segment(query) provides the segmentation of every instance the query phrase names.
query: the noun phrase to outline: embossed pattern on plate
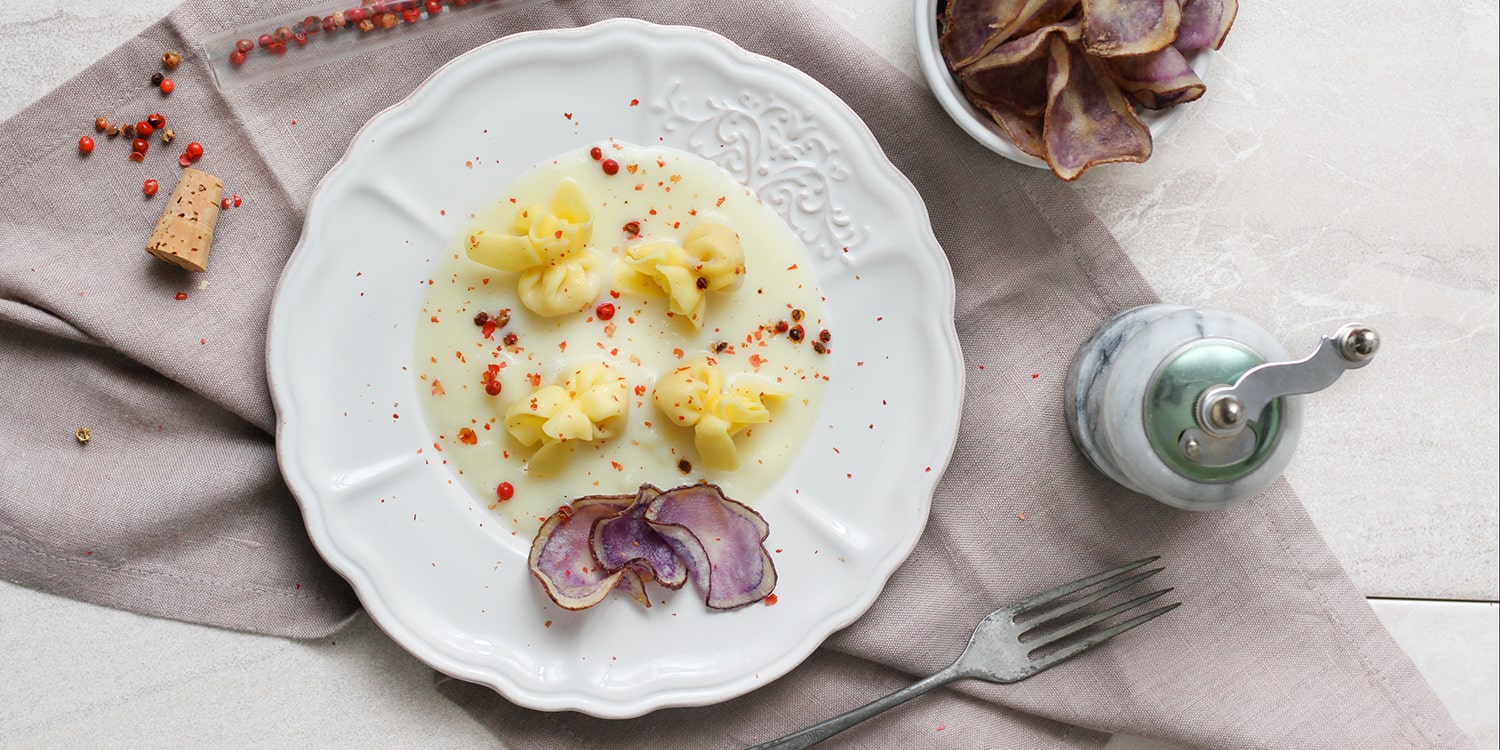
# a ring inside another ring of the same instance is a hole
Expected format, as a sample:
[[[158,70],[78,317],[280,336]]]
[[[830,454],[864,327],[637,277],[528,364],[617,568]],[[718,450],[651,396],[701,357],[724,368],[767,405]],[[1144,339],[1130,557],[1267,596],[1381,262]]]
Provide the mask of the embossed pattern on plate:
[[[788,672],[834,631],[862,615],[921,535],[933,490],[952,452],[962,401],[962,364],[953,323],[954,282],[920,199],[848,106],[806,75],[703,30],[615,20],[579,29],[524,33],[475,49],[439,71],[405,101],[370,120],[314,194],[301,241],[278,286],[268,338],[268,371],[278,411],[278,450],[284,474],[302,507],[310,536],[325,559],[352,583],[374,620],[409,651],[446,674],[487,684],[521,705],[622,719],[663,707],[712,703],[743,694]],[[693,590],[655,591],[649,611],[620,596],[581,614],[560,611],[535,586],[525,567],[528,543],[454,481],[419,411],[417,385],[409,370],[417,309],[436,261],[476,211],[532,163],[609,139],[688,149],[713,160],[750,186],[806,240],[836,333],[826,399],[816,427],[785,477],[754,504],[768,518],[780,579],[777,605],[710,613]]]

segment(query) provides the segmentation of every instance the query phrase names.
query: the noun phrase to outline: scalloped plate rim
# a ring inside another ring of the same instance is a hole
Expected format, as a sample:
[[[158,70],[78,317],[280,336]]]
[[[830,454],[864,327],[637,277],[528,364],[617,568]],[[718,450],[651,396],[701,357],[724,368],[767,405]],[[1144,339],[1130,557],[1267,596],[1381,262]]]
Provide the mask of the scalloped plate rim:
[[[698,27],[656,24],[629,18],[615,18],[580,27],[535,30],[508,35],[471,49],[438,68],[406,97],[371,117],[351,138],[349,148],[317,183],[310,199],[302,233],[274,290],[266,343],[268,381],[276,413],[277,456],[280,470],[301,510],[312,543],[324,560],[349,582],[373,621],[402,647],[441,673],[490,687],[517,705],[545,711],[575,710],[601,718],[633,718],[662,708],[707,705],[740,696],[779,678],[804,661],[831,634],[855,621],[871,607],[895,571],[915,548],[931,508],[932,497],[956,446],[966,378],[955,323],[956,294],[951,267],[931,228],[930,218],[919,193],[888,157],[862,119],[835,94],[803,71],[773,58],[753,53],[716,33]],[[758,676],[744,677],[709,688],[682,689],[646,694],[634,702],[608,703],[578,692],[533,693],[501,672],[453,661],[427,643],[394,614],[394,606],[381,597],[378,584],[359,562],[332,541],[325,525],[329,521],[298,456],[297,438],[292,423],[297,415],[283,355],[278,350],[280,328],[287,324],[282,294],[301,265],[308,262],[310,229],[319,221],[320,197],[347,172],[366,138],[401,111],[420,106],[436,80],[471,64],[500,47],[553,39],[586,38],[619,30],[660,34],[681,34],[703,40],[718,52],[758,66],[769,67],[794,80],[847,120],[857,134],[858,145],[915,207],[916,235],[921,237],[938,266],[942,343],[953,357],[952,387],[953,419],[929,478],[911,491],[918,498],[921,524],[876,561],[874,579],[849,605],[828,615],[780,658],[760,668]]]

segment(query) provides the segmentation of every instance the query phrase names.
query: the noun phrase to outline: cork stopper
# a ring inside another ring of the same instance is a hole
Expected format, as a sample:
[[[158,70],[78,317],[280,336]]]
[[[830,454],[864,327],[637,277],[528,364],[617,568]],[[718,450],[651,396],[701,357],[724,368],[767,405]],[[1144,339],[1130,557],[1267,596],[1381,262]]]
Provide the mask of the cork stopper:
[[[194,272],[206,272],[207,258],[220,208],[223,184],[219,178],[200,170],[185,168],[182,173],[146,246],[146,251],[161,260]]]

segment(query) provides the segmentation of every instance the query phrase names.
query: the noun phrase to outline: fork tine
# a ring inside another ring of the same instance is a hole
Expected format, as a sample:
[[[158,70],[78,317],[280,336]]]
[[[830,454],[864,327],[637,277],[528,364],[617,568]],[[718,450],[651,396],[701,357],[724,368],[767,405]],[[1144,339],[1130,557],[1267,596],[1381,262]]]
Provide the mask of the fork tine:
[[[1122,566],[1062,585],[1022,601],[1012,606],[1013,611],[1017,613],[1025,612],[1038,606],[1055,600],[1100,582],[1141,567],[1160,559],[1160,556],[1151,556]]]
[[[1166,588],[1142,596],[1127,602],[1120,604],[1054,631],[1050,631],[1027,644],[1032,647],[1034,651],[1084,629],[1105,621],[1117,615],[1154,600],[1174,589]]]
[[[1160,572],[1165,568],[1155,568],[1135,575],[1110,585],[1077,600],[1024,621],[1017,620],[1018,623],[1032,627],[1046,623],[1098,601],[1103,598],[1142,581]]]
[[[1032,662],[1036,672],[1040,672],[1092,648],[1114,637],[1171,611],[1182,604],[1177,602],[1136,617],[1102,631],[1084,640],[1043,656]]]

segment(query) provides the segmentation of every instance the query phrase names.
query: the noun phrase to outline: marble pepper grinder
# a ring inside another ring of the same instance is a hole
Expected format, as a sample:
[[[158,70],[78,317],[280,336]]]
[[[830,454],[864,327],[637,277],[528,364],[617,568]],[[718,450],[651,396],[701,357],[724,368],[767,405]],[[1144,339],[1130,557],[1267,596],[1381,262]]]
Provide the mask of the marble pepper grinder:
[[[1099,470],[1123,486],[1181,509],[1215,510],[1256,495],[1282,473],[1294,454],[1304,417],[1301,395],[1328,388],[1345,370],[1363,367],[1371,361],[1380,345],[1377,333],[1354,322],[1323,338],[1313,355],[1291,362],[1287,350],[1264,329],[1242,316],[1222,311],[1156,303],[1128,310],[1106,321],[1078,350],[1065,385],[1068,426],[1080,450]]]

